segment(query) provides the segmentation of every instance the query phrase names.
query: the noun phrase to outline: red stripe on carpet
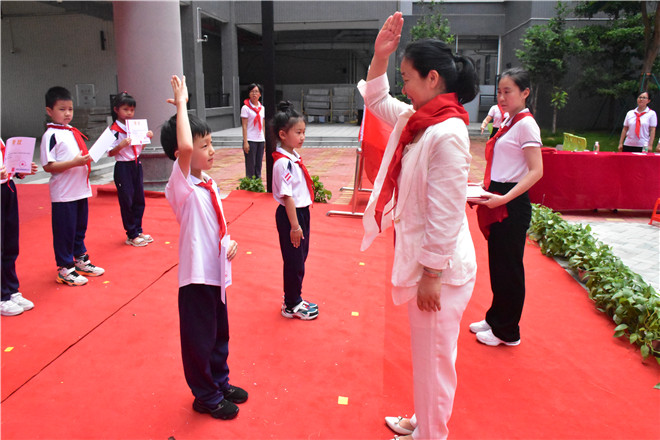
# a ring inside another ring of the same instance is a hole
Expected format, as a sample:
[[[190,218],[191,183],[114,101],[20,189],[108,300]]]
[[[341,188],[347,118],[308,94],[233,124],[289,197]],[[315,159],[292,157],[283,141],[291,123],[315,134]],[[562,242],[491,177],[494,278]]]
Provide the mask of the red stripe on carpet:
[[[320,317],[314,322],[291,321],[280,317],[282,266],[274,220],[276,204],[271,195],[234,191],[224,203],[232,237],[239,242],[239,254],[233,265],[234,283],[228,293],[231,335],[229,364],[231,382],[251,392],[237,419],[226,423],[191,411],[192,397],[183,377],[178,334],[176,266],[178,227],[165,198],[148,198],[144,229],[157,240],[145,248],[126,247],[116,199],[106,196],[90,198],[90,223],[87,242],[93,261],[108,272],[79,289],[55,285],[47,186],[20,185],[21,221],[21,254],[17,265],[23,293],[37,305],[20,317],[2,317],[2,348],[15,347],[2,355],[2,435],[6,438],[212,438],[279,439],[392,438],[382,417],[412,412],[412,377],[406,308],[392,305],[389,289],[392,249],[392,234],[379,238],[367,252],[359,253],[362,225],[358,219],[324,216],[328,209],[346,210],[346,206],[316,205],[312,208],[311,241],[304,288],[304,297],[320,305]],[[660,380],[660,369],[655,361],[643,363],[633,346],[611,337],[613,325],[595,309],[583,288],[532,244],[526,250],[528,297],[522,323],[523,342],[519,347],[491,348],[476,343],[466,325],[482,318],[490,300],[485,244],[478,231],[472,210],[468,212],[479,261],[478,284],[463,321],[458,358],[459,386],[451,425],[451,438],[655,438],[657,417],[636,417],[632,424],[624,409],[659,414],[660,394],[651,387]],[[338,396],[348,397],[348,405],[338,405]]]

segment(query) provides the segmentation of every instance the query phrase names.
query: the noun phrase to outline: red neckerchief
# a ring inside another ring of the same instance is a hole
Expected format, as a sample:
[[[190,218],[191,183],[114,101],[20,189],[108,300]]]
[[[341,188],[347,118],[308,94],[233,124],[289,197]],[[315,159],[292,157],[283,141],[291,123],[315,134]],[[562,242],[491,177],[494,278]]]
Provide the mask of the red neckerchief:
[[[116,121],[115,120],[110,128],[112,130],[123,134],[127,134],[127,132],[118,125]],[[131,145],[135,158],[136,165],[138,162],[137,145]]]
[[[641,118],[642,116],[648,112],[648,108],[647,110],[641,113],[635,112],[634,113],[636,117],[636,122],[635,131],[637,138],[640,138]]]
[[[497,106],[499,110],[500,114],[501,121],[500,122],[500,127],[503,121],[504,123],[504,112],[499,103],[497,103]]]
[[[487,141],[485,150],[486,166],[483,185],[487,191],[491,181],[491,171],[494,153],[494,148],[496,141],[513,127],[518,122],[525,117],[534,117],[530,112],[520,112],[515,115],[510,125],[501,126],[496,135]]]
[[[203,181],[197,184],[199,186],[204,188],[208,190],[210,194],[212,204],[215,211],[219,227],[219,236],[220,240],[219,245],[219,252],[221,252],[221,242],[226,232],[226,226],[224,218],[218,202],[216,193],[212,186],[213,180],[209,177],[208,181],[205,182]]]
[[[281,153],[275,150],[272,154],[275,163],[279,159],[283,158],[294,161],[298,165],[299,165],[303,172],[308,190],[310,195],[311,201],[313,205],[314,199],[314,187],[313,182],[309,173],[306,167],[303,163],[301,156],[295,161],[288,156]]]
[[[262,132],[262,124],[260,112],[262,108],[262,106],[260,102],[258,106],[259,107],[254,107],[249,99],[245,99],[244,104],[251,110],[256,113],[256,116],[253,125],[257,126],[260,132],[261,130]]]
[[[67,130],[72,132],[80,150],[82,155],[89,155],[88,150],[86,145],[84,139],[88,139],[85,135],[81,133],[78,129],[72,126],[59,125],[51,124],[47,124],[47,127],[56,129]],[[87,178],[87,183],[89,186],[89,178],[91,171],[91,159],[87,161],[86,165],[88,169]]]
[[[402,132],[387,171],[375,208],[375,219],[380,231],[384,207],[395,195],[395,204],[398,197],[398,178],[401,171],[401,163],[405,146],[411,143],[417,133],[424,129],[453,117],[461,118],[467,126],[469,122],[468,113],[459,102],[455,93],[447,93],[438,95],[415,112],[408,121]]]

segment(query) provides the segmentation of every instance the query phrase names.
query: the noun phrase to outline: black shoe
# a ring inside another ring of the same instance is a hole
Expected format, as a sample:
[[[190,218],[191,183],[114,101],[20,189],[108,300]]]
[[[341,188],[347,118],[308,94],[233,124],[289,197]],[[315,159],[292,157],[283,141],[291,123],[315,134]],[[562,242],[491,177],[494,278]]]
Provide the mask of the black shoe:
[[[230,385],[228,390],[222,392],[225,399],[236,404],[240,404],[246,402],[248,398],[248,393],[244,390],[238,387]]]
[[[226,399],[224,399],[218,404],[216,408],[209,408],[201,403],[196,398],[193,403],[193,409],[200,413],[206,413],[210,414],[213,418],[225,420],[229,420],[235,418],[239,412],[239,408],[232,402]]]

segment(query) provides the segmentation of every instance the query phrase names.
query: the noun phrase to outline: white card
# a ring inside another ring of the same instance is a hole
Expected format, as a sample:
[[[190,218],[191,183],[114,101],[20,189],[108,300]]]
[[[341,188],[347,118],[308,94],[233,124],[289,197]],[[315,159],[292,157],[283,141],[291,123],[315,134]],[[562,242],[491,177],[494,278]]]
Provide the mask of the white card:
[[[21,173],[27,174],[31,173],[31,167],[35,146],[36,138],[28,137],[13,137],[7,140],[4,161],[7,172],[12,174]]]
[[[467,197],[468,201],[475,200],[484,200],[486,199],[485,195],[489,195],[490,193],[482,188],[481,185],[468,184],[467,191]]]
[[[98,161],[112,146],[116,139],[109,127],[104,130],[104,131],[101,135],[89,150],[90,157],[94,162],[98,162]]]
[[[131,138],[131,145],[139,145],[150,144],[151,142],[150,138],[147,135],[148,130],[149,132],[147,121],[146,119],[126,119],[127,133],[127,137]]]

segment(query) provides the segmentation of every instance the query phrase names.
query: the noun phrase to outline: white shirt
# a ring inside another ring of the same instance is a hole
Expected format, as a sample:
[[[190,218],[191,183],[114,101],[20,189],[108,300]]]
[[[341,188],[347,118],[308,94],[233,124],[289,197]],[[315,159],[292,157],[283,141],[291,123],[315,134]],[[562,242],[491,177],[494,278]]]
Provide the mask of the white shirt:
[[[392,273],[393,295],[394,304],[402,304],[414,298],[425,266],[443,271],[442,284],[462,286],[476,276],[476,256],[465,212],[467,184],[471,158],[469,151],[470,141],[465,123],[460,118],[450,118],[426,129],[418,141],[410,145],[403,157],[399,185],[399,198],[394,212],[382,216],[382,231],[394,225],[396,236]],[[374,217],[375,206],[388,168],[404,127],[414,112],[412,107],[389,95],[389,83],[385,74],[368,82],[360,81],[358,87],[370,112],[383,121],[393,127],[363,220],[364,234],[361,250],[366,250],[379,233]],[[391,200],[385,207],[384,213],[392,208]]]
[[[118,154],[114,156],[116,161],[135,161],[136,155],[133,151],[133,146],[129,145],[119,150]],[[111,148],[114,148],[118,146],[120,142],[127,138],[127,131],[127,126],[119,121],[116,121],[117,125],[125,131],[126,133],[116,132],[111,130],[115,136],[116,140],[112,144]],[[143,145],[134,145],[138,157],[142,151]]]
[[[273,169],[272,185],[273,187],[273,196],[276,201],[284,206],[284,196],[288,196],[292,197],[296,208],[306,207],[312,204],[312,201],[302,168],[295,162],[301,157],[295,150],[292,155],[290,154],[279,145],[276,150],[289,158],[289,160],[282,158],[274,162]]]
[[[492,119],[492,123],[494,128],[499,128],[505,118],[505,115],[508,115],[508,113],[502,114],[499,109],[498,105],[493,105],[490,109],[488,113],[488,114]]]
[[[630,111],[626,114],[623,125],[628,128],[624,144],[628,146],[647,146],[650,140],[650,127],[657,127],[657,116],[654,111],[647,107],[645,111],[645,114],[640,117],[640,135],[638,138],[635,131],[636,123],[636,119],[635,112],[639,113],[638,108]]]
[[[542,144],[539,127],[533,117],[525,117],[520,120],[507,132],[498,138],[495,145],[491,173],[491,180],[502,183],[511,182],[519,182],[529,171],[524,155],[523,149],[530,147],[541,147]],[[511,124],[513,118],[508,118],[503,124],[501,129]],[[520,113],[529,112],[527,108]]]
[[[172,172],[165,189],[165,195],[180,225],[179,242],[179,265],[178,270],[179,288],[191,284],[200,284],[218,286],[223,286],[224,282],[223,264],[219,249],[219,227],[216,214],[208,190],[196,184],[202,182],[189,173],[187,179],[183,174],[179,166],[178,159],[174,163]],[[215,181],[212,185],[224,218],[224,212]],[[204,180],[208,181],[208,175],[201,173]]]
[[[255,142],[265,142],[265,140],[263,128],[260,130],[258,125],[254,124],[257,114],[246,105],[242,105],[240,117],[246,119],[247,119],[247,140]],[[260,104],[259,116],[262,122],[261,127],[264,127],[264,106]]]
[[[91,187],[88,181],[88,168],[86,164],[80,166],[76,166],[62,172],[51,173],[49,183],[50,197],[52,202],[68,202],[90,197],[92,196],[92,192]],[[44,166],[51,162],[62,162],[72,160],[81,152],[79,147],[72,132],[65,129],[57,129],[49,127],[41,138],[40,150],[42,166]]]

